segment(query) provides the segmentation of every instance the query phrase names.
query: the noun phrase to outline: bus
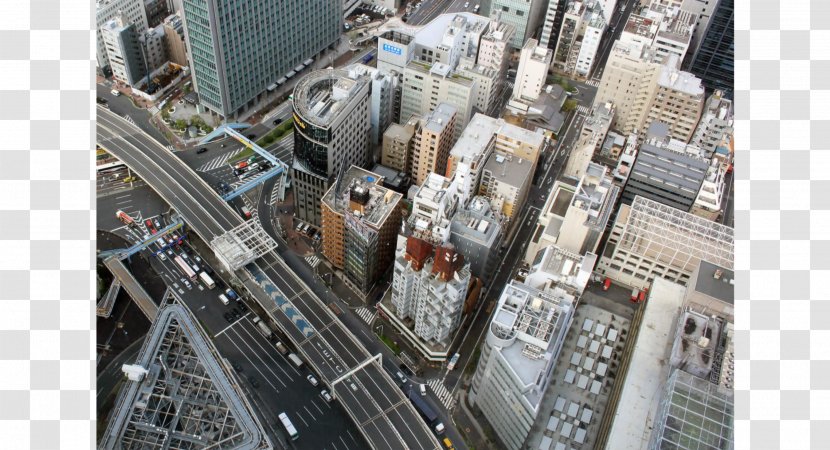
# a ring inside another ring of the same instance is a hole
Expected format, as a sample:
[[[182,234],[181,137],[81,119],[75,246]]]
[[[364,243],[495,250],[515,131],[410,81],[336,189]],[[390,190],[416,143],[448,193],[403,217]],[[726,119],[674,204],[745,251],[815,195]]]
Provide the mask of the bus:
[[[278,416],[283,426],[286,430],[292,440],[297,440],[299,436],[296,429],[288,417],[286,413],[282,412]]]
[[[196,281],[197,276],[190,266],[179,256],[177,255],[174,259],[175,262],[179,267],[187,276],[191,281]]]
[[[449,371],[453,370],[458,362],[460,355],[459,353],[455,353],[450,360],[447,366],[447,370]]]
[[[214,281],[212,279],[208,274],[204,272],[199,272],[199,276],[201,280],[208,288],[209,289],[213,289],[216,285]]]

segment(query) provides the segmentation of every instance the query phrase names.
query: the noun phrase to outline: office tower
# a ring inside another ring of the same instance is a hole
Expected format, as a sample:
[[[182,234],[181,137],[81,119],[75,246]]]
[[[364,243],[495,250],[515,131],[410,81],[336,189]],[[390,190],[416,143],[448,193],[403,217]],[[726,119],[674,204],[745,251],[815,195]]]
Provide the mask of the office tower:
[[[704,86],[710,91],[719,90],[723,91],[726,97],[731,98],[734,90],[734,0],[720,0],[713,12],[702,40],[692,60],[689,70],[701,79]]]
[[[250,113],[266,95],[267,88],[292,69],[336,42],[340,35],[342,24],[342,3],[328,1],[310,2],[294,0],[183,0],[183,16],[190,55],[194,86],[202,106],[230,121]]]
[[[489,199],[479,196],[472,198],[467,205],[460,208],[452,218],[450,232],[450,241],[469,263],[472,274],[487,284],[496,269],[500,260],[500,249],[505,235],[505,231],[502,225],[503,219],[502,215],[490,207]]]
[[[470,78],[459,76],[454,73],[451,66],[438,62],[432,64],[413,60],[404,69],[400,116],[407,117],[414,115],[425,116],[432,111],[441,103],[446,103],[453,106],[456,110],[457,115],[453,132],[453,138],[457,139],[472,116],[475,99],[474,94],[475,81]]]
[[[383,138],[381,163],[385,166],[404,173],[411,173],[410,163],[412,150],[415,142],[414,137],[419,125],[420,120],[420,116],[412,116],[403,124],[391,123],[384,133]]]
[[[564,15],[568,2],[567,0],[549,0],[546,12],[542,32],[539,41],[541,46],[555,50],[558,41]]]
[[[411,169],[411,178],[414,184],[421,185],[429,173],[445,173],[449,152],[454,142],[453,135],[456,128],[456,110],[453,106],[446,103],[439,103],[435,109],[419,120],[419,124],[415,134],[412,150],[409,154],[411,162],[407,164]]]
[[[183,23],[179,15],[173,14],[164,19],[163,28],[165,35],[166,46],[168,57],[170,62],[183,66],[187,66],[188,62],[187,51],[184,36],[184,32]]]
[[[554,381],[553,370],[564,343],[566,334],[574,313],[575,297],[559,287],[541,291],[511,279],[501,294],[492,320],[488,326],[469,396],[470,402],[479,407],[505,449],[516,450],[521,448],[539,411],[547,388]]]
[[[135,24],[135,30],[140,33],[149,28],[146,10],[142,0],[100,0],[96,2],[96,24],[97,60],[98,70],[108,72],[110,64],[103,38],[102,29],[106,23],[118,16],[123,16],[123,26],[130,24]]]
[[[352,285],[365,294],[369,292],[379,278],[391,264],[394,254],[396,235],[400,225],[402,195],[380,186],[380,176],[367,170],[352,166],[339,177],[322,199],[323,253],[333,266],[343,271]]]
[[[581,255],[588,253],[597,253],[600,240],[610,219],[611,214],[619,196],[620,188],[616,186],[604,166],[591,162],[586,172],[574,186],[561,181],[556,181],[537,220],[537,224],[525,254],[524,262],[531,264],[539,251],[553,245],[566,251]]]
[[[169,2],[168,0],[144,0],[144,5],[146,12],[149,27],[153,28],[161,24],[167,16],[173,12],[168,10]]]
[[[622,283],[639,288],[646,287],[655,277],[686,285],[702,259],[729,268],[734,267],[734,229],[637,195],[631,205],[621,205],[596,271]]]
[[[392,123],[394,112],[395,91],[398,87],[397,77],[364,64],[354,64],[347,67],[350,78],[355,79],[364,75],[369,77],[371,81],[370,96],[370,146],[374,148],[382,144],[383,133]],[[375,159],[380,160],[380,155]]]
[[[722,141],[725,134],[731,134],[733,129],[734,113],[732,101],[724,97],[723,91],[715,91],[709,96],[703,109],[703,113],[691,139],[690,144],[700,147],[703,152],[705,158],[711,158],[717,147]]]
[[[662,128],[662,137],[651,137],[641,144],[635,161],[622,194],[622,202],[630,205],[636,196],[641,196],[689,213],[696,199],[711,161],[703,157],[699,148],[665,137],[665,127],[658,123],[652,129]]]
[[[120,82],[132,86],[137,84],[141,79],[147,75],[147,68],[141,46],[140,37],[135,24],[128,23],[125,17],[117,17],[103,25],[100,29],[101,34],[107,54],[107,59],[114,78]]]
[[[521,51],[513,92],[508,107],[518,113],[525,112],[537,100],[545,85],[553,54],[552,50],[539,45],[535,39],[528,39]]]
[[[489,9],[489,16],[494,19],[498,18],[498,20],[513,26],[516,30],[509,44],[515,49],[521,49],[527,39],[533,37],[542,22],[547,4],[546,0],[491,0],[491,5]]]
[[[405,322],[420,342],[418,346],[423,348],[422,353],[446,351],[446,346],[450,343],[451,333],[459,326],[471,278],[469,264],[465,262],[465,258],[450,245],[433,245],[414,236],[406,238],[406,246],[399,251],[395,258],[392,288],[392,304],[395,316]]]
[[[327,69],[311,72],[295,85],[293,97],[294,125],[294,158],[291,172],[296,214],[299,219],[320,226],[320,201],[337,172],[353,165],[364,167],[369,164],[370,100],[369,94],[371,83],[369,76],[360,76],[352,80],[348,71],[337,69]]]

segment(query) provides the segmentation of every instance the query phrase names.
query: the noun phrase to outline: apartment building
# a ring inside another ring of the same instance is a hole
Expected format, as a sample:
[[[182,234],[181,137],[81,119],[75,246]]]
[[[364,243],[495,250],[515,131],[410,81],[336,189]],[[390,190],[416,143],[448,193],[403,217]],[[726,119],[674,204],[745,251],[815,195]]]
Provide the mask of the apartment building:
[[[404,124],[391,123],[385,131],[383,137],[383,141],[381,163],[385,166],[404,173],[411,173],[411,155],[415,142],[414,138],[420,122],[420,116],[411,116]]]
[[[714,158],[712,158],[702,182],[696,198],[691,208],[690,212],[698,216],[714,221],[718,220],[723,212],[723,204],[726,187],[726,165]]]
[[[485,283],[489,282],[500,261],[501,247],[506,231],[503,226],[504,217],[497,211],[493,211],[488,198],[476,196],[454,214],[451,221],[449,242],[463,255],[470,264],[470,272]]]
[[[533,176],[533,166],[527,161],[522,158],[510,155],[505,156],[499,153],[492,153],[482,169],[481,183],[478,194],[490,199],[490,204],[493,209],[503,214],[506,220],[512,226],[519,212],[527,199]]]
[[[563,16],[562,25],[552,63],[552,68],[558,72],[577,77],[586,77],[591,73],[598,48],[600,39],[608,24],[607,14],[603,11],[601,2],[582,2],[576,1],[568,4]]]
[[[446,103],[453,106],[456,110],[455,128],[453,137],[457,139],[472,116],[475,99],[475,80],[455,73],[450,65],[438,62],[431,64],[419,61],[412,61],[404,68],[400,117],[408,117],[415,115],[425,116],[434,110],[441,103]]]
[[[539,45],[538,41],[534,39],[528,39],[521,51],[513,92],[507,107],[517,113],[527,113],[528,109],[539,97],[545,85],[553,54],[552,50]]]
[[[147,68],[145,64],[141,48],[140,36],[136,29],[136,25],[128,22],[125,16],[119,16],[105,23],[99,30],[106,50],[109,67],[115,79],[122,83],[132,86],[138,83],[147,73]]]
[[[723,91],[715,90],[708,98],[705,105],[699,122],[690,141],[690,144],[700,147],[703,152],[704,157],[711,158],[717,148],[720,144],[726,134],[731,134],[733,130],[734,118],[734,111],[732,101],[724,97]]]
[[[109,67],[110,65],[107,48],[104,41],[103,30],[107,23],[119,16],[123,17],[121,27],[125,27],[131,24],[135,24],[135,29],[138,34],[149,28],[147,13],[142,0],[98,0],[95,4],[96,26],[96,37],[97,65],[99,71],[110,71]],[[113,27],[107,27],[111,32]]]
[[[571,151],[563,172],[563,176],[575,179],[580,179],[585,173],[594,156],[600,149],[609,131],[615,112],[613,104],[609,103],[596,105],[590,112],[583,123],[578,138]]]
[[[409,154],[410,161],[407,165],[411,168],[411,178],[414,184],[421,185],[429,173],[445,173],[450,150],[454,143],[453,135],[456,128],[457,111],[452,105],[445,103],[439,103],[435,109],[421,118],[413,138],[412,150]]]

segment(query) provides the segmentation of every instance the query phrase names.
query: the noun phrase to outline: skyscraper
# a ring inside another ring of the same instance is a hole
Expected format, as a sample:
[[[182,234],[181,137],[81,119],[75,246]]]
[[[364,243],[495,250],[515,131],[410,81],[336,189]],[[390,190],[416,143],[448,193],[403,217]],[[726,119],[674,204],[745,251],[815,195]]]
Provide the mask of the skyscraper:
[[[235,118],[253,108],[265,95],[267,87],[297,66],[338,40],[342,19],[342,3],[319,0],[183,0],[185,34],[188,44],[195,88],[202,106],[226,118]]]
[[[701,79],[707,91],[722,90],[727,98],[731,98],[734,88],[734,0],[721,0],[710,19],[705,33],[701,43],[693,57],[690,71]]]

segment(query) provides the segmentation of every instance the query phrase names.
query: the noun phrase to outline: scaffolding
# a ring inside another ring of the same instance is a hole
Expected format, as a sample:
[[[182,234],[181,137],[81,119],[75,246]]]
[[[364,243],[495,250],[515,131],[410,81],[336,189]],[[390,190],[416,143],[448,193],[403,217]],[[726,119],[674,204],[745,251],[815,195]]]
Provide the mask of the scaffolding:
[[[276,248],[277,244],[265,231],[257,220],[249,220],[213,239],[210,243],[211,248],[229,271],[235,271]]]
[[[183,306],[174,305],[163,308],[150,330],[135,364],[123,366],[123,370],[130,376],[120,393],[99,449],[189,449],[228,448],[252,450],[272,448],[263,430],[224,371],[211,344],[201,333],[198,325]]]

